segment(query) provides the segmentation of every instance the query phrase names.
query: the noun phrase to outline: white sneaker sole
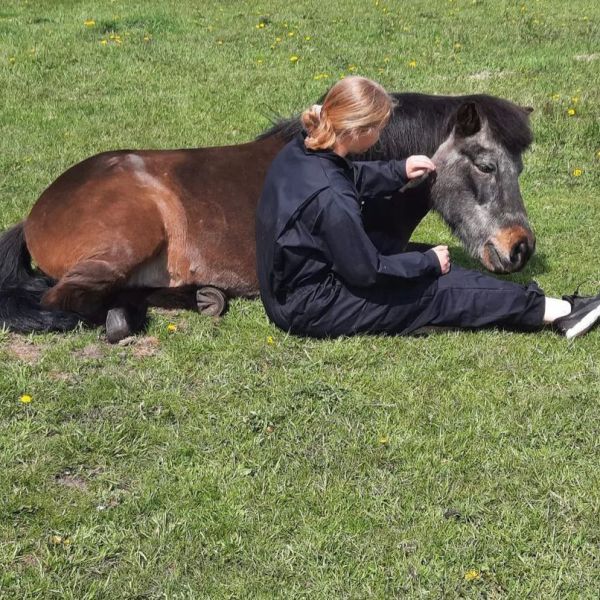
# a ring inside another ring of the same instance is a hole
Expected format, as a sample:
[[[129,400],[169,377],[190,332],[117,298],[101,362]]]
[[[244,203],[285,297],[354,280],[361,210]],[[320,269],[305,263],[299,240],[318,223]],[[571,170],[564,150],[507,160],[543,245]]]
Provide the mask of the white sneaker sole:
[[[593,310],[584,317],[577,323],[572,327],[565,332],[565,337],[569,340],[584,334],[591,328],[600,317],[600,305],[597,308]]]

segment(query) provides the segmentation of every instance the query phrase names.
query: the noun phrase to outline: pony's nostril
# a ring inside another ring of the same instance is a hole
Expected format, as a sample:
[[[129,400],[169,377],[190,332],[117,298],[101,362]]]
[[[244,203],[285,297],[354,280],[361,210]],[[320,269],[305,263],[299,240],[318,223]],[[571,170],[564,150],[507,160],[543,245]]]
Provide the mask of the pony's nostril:
[[[510,254],[510,258],[512,265],[523,261],[527,257],[528,249],[527,242],[524,240],[516,243],[512,248]]]

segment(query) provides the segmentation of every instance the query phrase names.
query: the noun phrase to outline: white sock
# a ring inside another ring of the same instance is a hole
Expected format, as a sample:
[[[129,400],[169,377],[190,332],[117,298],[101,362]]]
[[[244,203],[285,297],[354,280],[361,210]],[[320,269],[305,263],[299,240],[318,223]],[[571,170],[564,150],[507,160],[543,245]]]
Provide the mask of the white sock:
[[[570,314],[572,308],[570,303],[561,299],[545,297],[545,311],[543,319],[544,323],[551,323],[559,318]]]

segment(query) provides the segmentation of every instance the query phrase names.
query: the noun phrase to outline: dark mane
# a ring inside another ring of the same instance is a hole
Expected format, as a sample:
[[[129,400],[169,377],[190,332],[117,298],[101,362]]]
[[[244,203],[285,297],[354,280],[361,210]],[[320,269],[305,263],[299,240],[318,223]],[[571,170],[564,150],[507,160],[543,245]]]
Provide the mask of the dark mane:
[[[533,139],[528,117],[530,111],[502,98],[482,94],[461,96],[441,96],[412,93],[392,93],[398,104],[390,121],[384,130],[377,145],[358,158],[369,160],[397,158],[405,158],[412,154],[424,154],[431,156],[452,131],[458,106],[466,102],[475,102],[480,114],[488,124],[495,139],[513,154],[521,154],[528,148]],[[287,141],[302,129],[299,116],[286,119],[281,119],[256,139],[262,139],[275,135],[281,135]]]

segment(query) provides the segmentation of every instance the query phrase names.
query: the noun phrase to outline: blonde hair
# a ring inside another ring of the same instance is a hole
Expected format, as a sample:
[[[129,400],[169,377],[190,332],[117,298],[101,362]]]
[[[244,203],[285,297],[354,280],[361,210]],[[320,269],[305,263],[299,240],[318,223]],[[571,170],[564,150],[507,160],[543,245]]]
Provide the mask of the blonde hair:
[[[321,106],[315,105],[303,112],[301,116],[301,121],[308,135],[305,139],[305,146],[309,149],[314,150],[331,149],[339,138],[348,137],[355,137],[372,129],[385,126],[393,110],[395,103],[393,99],[380,84],[364,77],[352,76],[340,80],[330,88]]]

